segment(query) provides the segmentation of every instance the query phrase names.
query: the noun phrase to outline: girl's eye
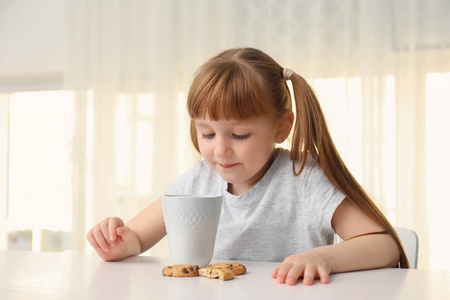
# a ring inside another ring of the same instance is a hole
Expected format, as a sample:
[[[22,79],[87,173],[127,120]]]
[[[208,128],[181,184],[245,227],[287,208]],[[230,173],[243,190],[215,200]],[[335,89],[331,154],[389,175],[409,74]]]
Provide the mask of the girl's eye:
[[[211,139],[216,135],[213,133],[209,134],[202,134],[202,138],[207,139]]]
[[[239,135],[233,134],[233,138],[240,140],[242,140],[247,139],[250,135],[251,134]]]

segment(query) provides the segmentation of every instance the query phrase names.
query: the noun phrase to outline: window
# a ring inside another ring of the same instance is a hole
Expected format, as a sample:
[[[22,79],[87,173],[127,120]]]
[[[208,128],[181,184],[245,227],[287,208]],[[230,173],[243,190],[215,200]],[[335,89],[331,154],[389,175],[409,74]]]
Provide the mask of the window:
[[[94,136],[102,138],[102,132],[95,132],[94,92],[88,91],[85,96],[86,104],[84,123],[80,127],[82,132],[76,137],[75,127],[81,120],[75,120],[76,105],[72,92],[56,91],[36,91],[34,92],[20,92],[0,95],[0,249],[30,250],[39,251],[62,251],[72,249],[72,239],[84,239],[84,229],[73,231],[77,226],[88,229],[98,221],[92,214],[94,203],[94,178],[93,163],[95,147],[104,141],[95,140]],[[153,93],[143,93],[135,96],[121,93],[113,103],[113,125],[105,129],[114,128],[113,141],[115,168],[114,197],[108,205],[117,216],[132,216],[150,202],[155,192],[152,184],[154,180],[154,119],[155,101]],[[178,154],[181,165],[189,164],[189,160],[182,159],[186,152],[181,149]],[[187,114],[180,111],[179,117],[185,121]],[[178,129],[185,131],[186,127],[179,124]],[[178,98],[184,97],[181,93]]]
[[[450,162],[450,140],[448,131],[450,128],[450,73],[429,73],[426,78],[427,120],[426,144],[427,158],[427,198],[428,202],[427,211],[429,223],[429,238],[430,252],[429,259],[430,269],[450,270],[450,258],[448,254],[450,249],[450,240],[445,237],[450,237],[450,223],[448,220],[448,213],[450,210],[450,199],[448,191]]]
[[[73,129],[73,100],[70,93],[61,91],[46,91],[44,92],[34,92],[14,93],[7,97],[2,98],[2,108],[10,113],[2,112],[2,146],[3,169],[2,185],[7,182],[6,189],[2,189],[3,204],[6,216],[3,220],[2,228],[7,228],[3,235],[9,238],[1,243],[9,249],[50,250],[61,250],[68,249],[69,243],[68,233],[72,228],[72,192],[71,173],[72,167],[70,157]]]

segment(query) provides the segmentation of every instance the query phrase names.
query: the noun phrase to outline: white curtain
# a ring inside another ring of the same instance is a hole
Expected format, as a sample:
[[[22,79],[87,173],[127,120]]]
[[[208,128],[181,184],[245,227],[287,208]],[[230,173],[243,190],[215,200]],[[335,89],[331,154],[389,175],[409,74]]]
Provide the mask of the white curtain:
[[[284,66],[292,69],[309,80],[317,92],[336,143],[347,164],[394,225],[414,229],[420,237],[419,268],[450,268],[450,259],[443,254],[450,252],[450,244],[444,241],[450,232],[450,223],[444,214],[450,198],[443,188],[448,180],[449,160],[441,156],[449,146],[444,128],[450,128],[442,112],[449,107],[450,93],[444,87],[450,85],[450,1],[398,0],[320,0],[316,1],[288,0],[228,0],[220,1],[198,0],[193,1],[173,0],[99,1],[71,0],[68,12],[69,29],[69,66],[66,72],[66,89],[74,91],[76,107],[76,129],[72,152],[74,204],[74,249],[85,251],[85,231],[106,216],[117,215],[127,220],[164,193],[166,187],[200,158],[190,144],[185,106],[186,94],[195,71],[206,59],[223,50],[235,47],[254,47],[262,49]],[[167,246],[163,243],[151,252],[156,255],[167,254]],[[433,139],[429,128],[441,128],[443,135]]]

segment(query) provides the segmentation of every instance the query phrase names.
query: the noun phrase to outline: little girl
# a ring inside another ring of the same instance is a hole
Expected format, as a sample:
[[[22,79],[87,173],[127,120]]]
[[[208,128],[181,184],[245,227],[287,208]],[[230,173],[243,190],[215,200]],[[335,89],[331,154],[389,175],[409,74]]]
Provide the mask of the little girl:
[[[246,48],[228,50],[210,59],[199,69],[189,92],[187,106],[191,119],[191,140],[204,159],[183,175],[167,189],[167,194],[190,194],[223,195],[224,199],[213,259],[269,261],[282,262],[271,274],[279,283],[295,284],[302,277],[304,284],[312,284],[315,277],[327,284],[330,273],[395,266],[408,267],[407,258],[395,231],[383,214],[376,207],[348,170],[339,155],[330,136],[320,105],[312,89],[301,76],[288,69],[284,69],[268,55],[257,49]],[[144,252],[166,236],[161,197],[126,224],[119,218],[107,218],[88,232],[87,239],[103,260],[117,260]],[[275,148],[275,144],[284,142],[293,128],[291,151]],[[293,112],[287,80],[291,80],[294,94],[296,118]],[[333,245],[333,237],[336,232],[344,241]]]

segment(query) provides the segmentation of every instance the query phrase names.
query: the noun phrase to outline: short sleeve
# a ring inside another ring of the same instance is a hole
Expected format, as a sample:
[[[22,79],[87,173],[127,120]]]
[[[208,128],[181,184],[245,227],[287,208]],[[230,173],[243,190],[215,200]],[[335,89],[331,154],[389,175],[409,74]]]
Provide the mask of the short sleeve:
[[[195,172],[195,167],[182,174],[182,175],[174,182],[167,188],[166,193],[168,195],[186,195],[191,194],[192,185]]]
[[[311,198],[309,207],[310,209],[310,215],[315,225],[319,227],[322,235],[330,235],[335,233],[332,227],[331,221],[335,211],[340,204],[345,199],[345,195],[338,190],[330,181],[324,173],[319,164],[317,162],[311,171],[305,188],[305,192],[310,193]]]

